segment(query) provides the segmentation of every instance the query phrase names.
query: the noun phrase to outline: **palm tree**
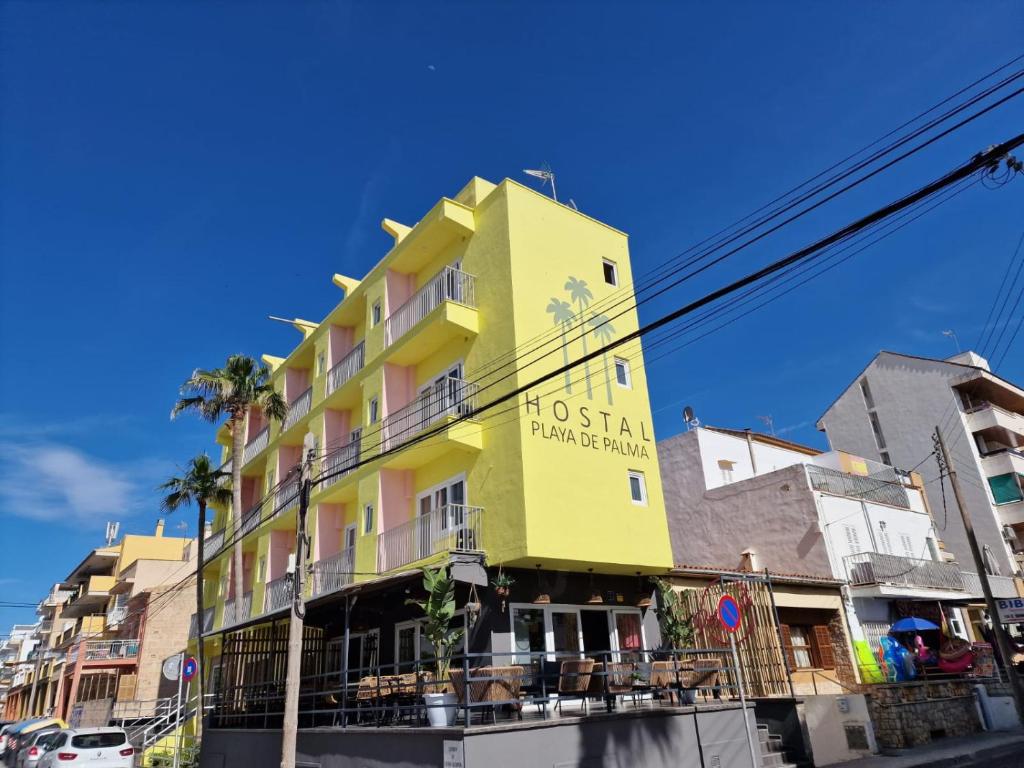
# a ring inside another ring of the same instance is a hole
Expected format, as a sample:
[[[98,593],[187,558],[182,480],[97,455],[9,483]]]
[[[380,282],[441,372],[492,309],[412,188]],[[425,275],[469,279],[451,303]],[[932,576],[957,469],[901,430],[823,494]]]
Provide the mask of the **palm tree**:
[[[196,369],[180,390],[181,396],[170,413],[172,419],[186,411],[194,411],[207,421],[215,423],[226,414],[232,439],[231,464],[232,517],[232,539],[234,543],[232,569],[236,608],[241,605],[244,592],[243,577],[242,521],[241,496],[242,483],[241,476],[244,452],[245,424],[252,407],[259,407],[269,419],[283,420],[287,413],[287,404],[282,396],[274,390],[267,367],[244,355],[231,355],[223,368],[210,370]]]
[[[197,729],[202,717],[204,660],[203,619],[203,567],[205,559],[204,538],[206,527],[206,513],[208,505],[226,506],[231,502],[232,492],[222,482],[229,474],[213,467],[209,457],[204,452],[191,459],[186,466],[184,474],[173,477],[159,486],[158,490],[168,492],[161,502],[161,509],[170,514],[183,507],[196,506],[198,510],[198,533],[197,537],[198,555],[196,593],[197,648],[198,669],[197,674]]]
[[[603,314],[599,314],[595,312],[588,322],[592,330],[600,345],[603,346],[610,342],[615,332],[608,317]],[[613,405],[613,396],[611,380],[606,351],[602,351],[602,358],[604,366],[607,396],[609,405]]]
[[[566,334],[568,327],[574,317],[571,307],[568,303],[557,298],[552,298],[546,309],[547,312],[552,313],[554,325],[562,327],[562,344],[564,364],[567,368],[569,363],[569,359]],[[565,391],[571,395],[571,372],[567,369],[565,373]]]
[[[564,287],[570,294],[571,300],[579,306],[578,315],[581,319],[594,296],[588,287],[586,281],[570,276]],[[590,380],[589,362],[584,360],[585,379],[588,399],[593,399],[592,390]],[[587,354],[586,331],[581,336],[584,358]]]

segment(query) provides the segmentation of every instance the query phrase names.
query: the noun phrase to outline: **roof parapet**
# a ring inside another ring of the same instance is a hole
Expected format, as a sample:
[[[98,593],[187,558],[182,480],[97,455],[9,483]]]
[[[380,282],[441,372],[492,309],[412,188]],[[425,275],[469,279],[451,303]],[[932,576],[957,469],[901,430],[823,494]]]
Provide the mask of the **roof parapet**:
[[[356,289],[360,285],[361,280],[336,273],[332,277],[333,283],[344,292],[344,298],[348,298]]]
[[[277,370],[285,361],[286,358],[265,354],[261,355],[261,360],[270,368],[272,372]]]
[[[396,245],[412,231],[412,227],[407,226],[385,217],[381,222],[381,226],[383,230],[393,237]]]

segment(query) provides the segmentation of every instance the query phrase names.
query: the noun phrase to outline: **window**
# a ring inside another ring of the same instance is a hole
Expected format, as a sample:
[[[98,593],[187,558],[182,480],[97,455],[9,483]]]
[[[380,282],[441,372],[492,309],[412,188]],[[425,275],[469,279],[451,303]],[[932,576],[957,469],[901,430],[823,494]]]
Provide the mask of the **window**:
[[[372,424],[377,422],[379,417],[379,401],[377,397],[370,398],[368,405],[368,422]]]
[[[603,273],[605,282],[610,285],[617,286],[618,284],[617,268],[615,262],[604,258],[603,263]]]
[[[631,499],[634,504],[647,506],[647,494],[644,473],[636,471],[630,471],[628,475]]]
[[[866,378],[862,378],[860,381],[860,388],[864,399],[865,405],[868,410],[873,410],[875,407],[872,395]]]
[[[618,385],[623,388],[631,388],[631,376],[629,362],[625,359],[616,357],[614,360],[615,378]]]
[[[119,746],[126,742],[126,736],[124,731],[120,730],[112,730],[95,733],[74,735],[71,740],[71,746],[75,748],[84,749],[98,749]]]
[[[581,649],[579,622],[577,611],[566,611],[552,610],[551,619],[553,638],[553,650],[557,653],[578,653]]]
[[[723,484],[729,484],[733,482],[734,477],[733,473],[735,462],[723,459],[718,461],[718,465],[721,471],[722,479]]]
[[[792,646],[792,654],[797,668],[809,668],[813,667],[810,641],[810,632],[808,627],[802,626],[790,626],[790,635]]]
[[[884,451],[886,446],[879,419],[876,413],[872,411],[869,414],[869,419],[876,443],[876,444],[880,451]]]
[[[881,462],[889,466],[892,466],[892,462],[889,453],[886,451],[880,451],[880,458]]]
[[[364,534],[368,534],[372,533],[374,525],[374,509],[372,504],[367,504],[364,509]]]
[[[544,620],[544,611],[540,609],[523,609],[515,608],[513,614],[514,650],[520,655],[516,657],[516,664],[530,664],[532,660],[530,653],[537,653],[546,651],[546,644]]]
[[[373,303],[371,313],[371,326],[376,326],[381,322],[382,316],[382,307],[381,300],[379,299]]]

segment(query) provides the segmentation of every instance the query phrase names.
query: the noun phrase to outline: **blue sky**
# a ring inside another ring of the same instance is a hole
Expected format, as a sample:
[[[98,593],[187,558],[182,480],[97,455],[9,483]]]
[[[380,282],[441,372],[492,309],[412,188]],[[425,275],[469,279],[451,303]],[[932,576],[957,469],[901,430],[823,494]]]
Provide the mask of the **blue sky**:
[[[389,239],[378,227],[384,215],[411,224],[441,195],[454,193],[474,174],[497,180],[548,161],[558,174],[559,192],[585,211],[630,233],[634,270],[642,272],[747,213],[1021,52],[1016,3],[645,4],[641,3],[375,3],[83,2],[0,3],[0,355],[0,511],[7,545],[0,563],[0,597],[34,601],[101,539],[105,520],[120,520],[127,531],[149,531],[157,515],[155,485],[195,451],[212,446],[212,430],[194,420],[168,421],[176,387],[195,365],[215,365],[231,352],[284,354],[297,341],[294,330],[265,320],[267,314],[320,319],[339,298],[331,273],[360,275],[384,254]],[[972,191],[801,290],[649,367],[659,438],[681,430],[680,410],[690,403],[705,423],[757,428],[764,414],[790,439],[824,446],[813,422],[836,393],[880,348],[944,357],[956,351],[940,331],[953,327],[966,347],[974,344],[1022,227],[1020,180],[1004,189]],[[641,309],[645,319],[809,241],[929,180],[1024,126],[1024,99],[1019,99],[671,295]],[[998,372],[1024,381],[1024,337]],[[32,612],[6,611],[0,621],[29,619]]]

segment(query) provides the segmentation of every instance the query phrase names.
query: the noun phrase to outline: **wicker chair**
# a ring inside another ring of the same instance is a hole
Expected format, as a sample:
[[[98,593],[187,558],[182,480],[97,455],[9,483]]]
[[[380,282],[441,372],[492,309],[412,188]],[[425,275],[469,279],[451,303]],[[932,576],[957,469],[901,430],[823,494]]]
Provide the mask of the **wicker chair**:
[[[564,698],[580,698],[583,703],[583,710],[587,712],[588,691],[592,674],[595,664],[593,659],[574,659],[561,662],[558,684],[558,701],[555,708],[559,709]]]
[[[491,712],[494,717],[497,706],[504,704],[514,705],[521,720],[521,706],[519,706],[519,695],[526,672],[523,666],[485,666],[470,669],[470,701],[471,705],[482,704],[491,704]],[[460,704],[464,703],[465,690],[464,669],[453,669],[450,672],[451,681],[457,695]]]

